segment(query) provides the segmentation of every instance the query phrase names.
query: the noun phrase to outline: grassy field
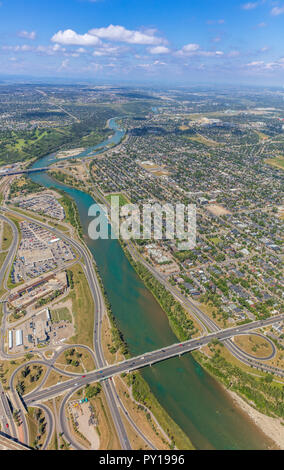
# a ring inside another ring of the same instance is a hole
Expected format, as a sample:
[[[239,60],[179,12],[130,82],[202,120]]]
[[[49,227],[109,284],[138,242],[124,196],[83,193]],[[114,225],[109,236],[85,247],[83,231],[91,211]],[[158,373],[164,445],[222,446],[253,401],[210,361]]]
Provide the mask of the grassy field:
[[[241,349],[250,354],[256,357],[265,357],[270,355],[272,351],[272,348],[270,344],[267,340],[256,335],[242,335],[234,337],[234,341]]]
[[[45,416],[41,409],[37,408],[33,408],[29,407],[27,412],[26,417],[28,423],[29,433],[29,438],[30,446],[38,448],[42,447],[44,443],[46,436],[46,425]],[[39,415],[37,419],[37,413],[40,413],[40,417]]]
[[[22,383],[24,387],[24,393],[29,393],[35,388],[39,385],[44,377],[46,370],[46,366],[42,365],[33,364],[33,365],[27,367],[27,369],[25,365],[16,375],[14,381],[14,386],[17,386],[18,383]],[[25,378],[22,373],[25,369],[30,371],[28,373]]]
[[[217,245],[221,243],[223,241],[219,238],[217,237],[213,237],[208,240],[215,245]]]
[[[56,365],[64,371],[79,373],[84,373],[89,372],[95,369],[95,365],[93,360],[89,352],[83,348],[78,348],[80,347],[74,348],[70,347],[70,349],[65,351],[59,355],[56,361]],[[69,364],[67,363],[73,361]]]
[[[67,307],[62,307],[64,308],[60,308],[52,310],[51,313],[52,320],[53,322],[68,321],[71,323],[72,323],[72,317]]]
[[[81,265],[77,264],[70,268],[73,274],[74,287],[68,296],[72,300],[73,312],[72,311],[75,321],[75,335],[70,340],[71,343],[83,344],[92,347],[93,345],[94,312],[94,305],[93,300],[89,286]]]
[[[283,170],[284,168],[284,156],[279,156],[272,159],[267,159],[266,158],[265,163],[268,163],[270,165]]]
[[[0,253],[0,268],[1,268],[6,258],[7,254],[5,251],[4,253]]]
[[[114,196],[118,196],[119,198],[119,206],[121,207],[127,204],[131,203],[131,202],[124,194],[118,193],[114,193],[106,196],[106,198],[110,203],[111,201],[111,197]]]
[[[259,131],[255,131],[255,132],[258,136],[260,141],[261,141],[265,140],[269,138],[269,136],[265,134],[264,133]]]
[[[112,418],[107,405],[105,397],[103,392],[100,392],[100,394],[94,398],[91,399],[90,402],[95,410],[95,412],[98,422],[98,430],[100,441],[100,450],[117,450],[121,449]]]
[[[222,145],[221,143],[217,142],[214,141],[205,137],[200,134],[192,136],[187,136],[188,139],[194,142],[200,143],[207,146],[218,146]]]
[[[5,251],[9,248],[12,242],[13,238],[13,234],[11,226],[7,223],[4,223],[3,226],[2,246],[2,250]]]

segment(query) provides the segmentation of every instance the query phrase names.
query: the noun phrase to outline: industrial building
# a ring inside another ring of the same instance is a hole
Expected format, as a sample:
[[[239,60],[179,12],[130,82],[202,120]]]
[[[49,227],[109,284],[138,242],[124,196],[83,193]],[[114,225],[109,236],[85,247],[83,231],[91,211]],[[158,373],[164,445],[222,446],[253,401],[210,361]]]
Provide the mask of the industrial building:
[[[8,334],[8,339],[9,349],[12,349],[13,347],[13,332],[10,330]]]
[[[23,331],[19,329],[18,331],[17,329],[15,333],[16,337],[16,346],[22,346],[23,344]]]

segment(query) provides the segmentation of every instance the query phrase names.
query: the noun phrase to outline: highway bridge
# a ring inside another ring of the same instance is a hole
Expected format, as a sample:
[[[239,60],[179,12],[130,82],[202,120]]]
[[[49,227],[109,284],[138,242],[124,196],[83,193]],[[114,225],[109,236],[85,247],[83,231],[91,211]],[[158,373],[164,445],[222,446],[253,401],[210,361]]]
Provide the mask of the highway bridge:
[[[40,168],[36,168],[17,170],[8,171],[4,173],[0,173],[0,176],[8,176],[22,174],[26,174],[30,173],[39,172],[45,171],[49,169],[48,167],[42,167]]]
[[[0,432],[0,451],[3,450],[30,450],[32,449],[25,444],[20,442],[16,439],[11,438],[10,436],[4,433]]]
[[[222,341],[237,335],[247,333],[255,329],[273,324],[284,320],[284,313],[264,320],[256,321],[216,332],[200,337],[165,347],[155,351],[150,352],[128,359],[116,364],[106,366],[89,373],[83,376],[79,376],[45,389],[32,392],[24,397],[25,403],[29,406],[34,402],[44,401],[52,397],[62,394],[71,389],[75,390],[91,382],[100,382],[122,373],[127,373],[164,360],[179,356],[199,348],[209,343],[215,339]]]

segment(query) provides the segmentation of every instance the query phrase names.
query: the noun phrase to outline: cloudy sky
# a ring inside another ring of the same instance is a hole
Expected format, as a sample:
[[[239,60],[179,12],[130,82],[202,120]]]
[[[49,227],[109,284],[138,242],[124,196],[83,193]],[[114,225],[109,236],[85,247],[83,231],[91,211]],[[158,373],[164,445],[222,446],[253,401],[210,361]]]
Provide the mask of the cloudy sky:
[[[186,83],[198,82],[284,85],[284,1],[263,0],[244,2],[237,0],[0,0],[0,74],[23,75],[76,79],[125,80],[144,82]]]

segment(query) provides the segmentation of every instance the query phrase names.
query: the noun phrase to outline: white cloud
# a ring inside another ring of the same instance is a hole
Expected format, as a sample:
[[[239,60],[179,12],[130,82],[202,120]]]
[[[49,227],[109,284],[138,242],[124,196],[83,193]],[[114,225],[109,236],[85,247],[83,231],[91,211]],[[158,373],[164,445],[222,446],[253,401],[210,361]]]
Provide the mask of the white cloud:
[[[182,49],[177,52],[176,55],[181,57],[186,56],[204,56],[206,57],[221,56],[224,54],[223,51],[218,51],[220,50],[214,51],[209,51],[203,50],[201,49],[199,44],[194,43],[190,43],[182,47]]]
[[[259,72],[267,72],[282,69],[284,69],[284,58],[281,58],[273,62],[255,61],[251,62],[245,65],[249,68],[255,70]]]
[[[266,27],[267,26],[265,22],[262,22],[257,25],[260,29],[261,28]]]
[[[128,50],[128,47],[123,46],[116,46],[108,43],[104,43],[106,44],[103,44],[99,47],[94,50],[93,55],[94,56],[103,56],[110,55],[115,56],[120,54]]]
[[[55,42],[61,44],[68,45],[89,46],[93,46],[100,45],[101,43],[100,39],[97,37],[88,33],[81,35],[70,29],[68,29],[64,31],[58,31],[51,39],[52,42]]]
[[[149,51],[151,54],[166,54],[170,52],[170,49],[164,46],[157,46],[150,48]]]
[[[256,8],[259,4],[259,2],[249,2],[247,3],[242,5],[242,9],[247,10],[251,10]]]
[[[24,38],[26,39],[35,40],[36,36],[36,32],[34,31],[29,32],[25,30],[24,30],[17,32],[18,37]]]
[[[258,67],[264,65],[264,62],[262,61],[254,61],[252,62],[251,62],[247,64],[245,64],[249,67]]]
[[[58,44],[54,44],[53,46],[48,45],[50,46],[40,45],[38,46],[34,49],[35,51],[36,52],[49,55],[53,55],[59,52],[64,53],[66,52],[66,49]]]
[[[200,48],[199,44],[191,43],[189,44],[188,44],[184,46],[183,45],[182,51],[186,53],[189,52],[187,53],[195,52],[200,49]]]
[[[275,7],[271,10],[271,14],[272,16],[276,16],[280,15],[284,13],[284,6],[282,7]]]
[[[4,45],[0,47],[3,51],[24,52],[33,52],[42,54],[53,55],[59,52],[64,53],[66,52],[66,49],[61,46],[57,44],[51,45],[46,46],[44,45],[33,46],[29,44],[26,44],[22,45],[17,45],[13,46],[9,45]]]
[[[34,49],[32,46],[28,45],[14,45],[16,46],[3,45],[2,48],[2,50],[8,51],[21,52],[25,52],[30,51]]]
[[[154,35],[156,31],[152,29],[144,31],[131,30],[127,30],[125,27],[111,24],[107,27],[103,28],[95,28],[90,30],[89,34],[93,35],[96,37],[113,41],[121,42],[125,42],[130,44],[151,45],[158,45],[166,42],[165,40]]]

